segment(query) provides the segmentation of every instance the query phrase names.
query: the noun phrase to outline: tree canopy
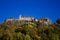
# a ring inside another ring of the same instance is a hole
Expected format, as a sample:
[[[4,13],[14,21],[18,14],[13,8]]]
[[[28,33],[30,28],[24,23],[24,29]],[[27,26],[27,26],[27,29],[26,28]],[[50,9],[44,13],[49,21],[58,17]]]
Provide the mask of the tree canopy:
[[[12,24],[14,23],[9,24],[5,22],[1,24],[0,25],[0,40],[60,40],[60,25],[58,25],[56,26],[55,24],[51,24],[47,26],[48,25],[42,25],[38,23],[32,22],[18,23],[16,23]],[[58,22],[60,24],[59,21],[60,23],[60,20],[57,20],[57,24]]]

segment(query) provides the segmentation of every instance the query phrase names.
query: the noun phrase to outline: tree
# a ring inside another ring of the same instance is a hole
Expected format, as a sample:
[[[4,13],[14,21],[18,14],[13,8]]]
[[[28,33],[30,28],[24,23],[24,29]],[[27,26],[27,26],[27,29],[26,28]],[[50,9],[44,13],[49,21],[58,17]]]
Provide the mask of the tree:
[[[25,40],[31,40],[31,38],[27,33],[24,39]]]

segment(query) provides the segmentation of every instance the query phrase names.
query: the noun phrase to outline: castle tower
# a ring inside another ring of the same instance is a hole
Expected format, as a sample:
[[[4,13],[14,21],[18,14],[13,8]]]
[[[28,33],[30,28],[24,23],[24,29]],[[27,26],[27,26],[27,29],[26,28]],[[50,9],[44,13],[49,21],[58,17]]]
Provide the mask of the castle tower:
[[[19,15],[19,20],[21,20],[22,15]]]

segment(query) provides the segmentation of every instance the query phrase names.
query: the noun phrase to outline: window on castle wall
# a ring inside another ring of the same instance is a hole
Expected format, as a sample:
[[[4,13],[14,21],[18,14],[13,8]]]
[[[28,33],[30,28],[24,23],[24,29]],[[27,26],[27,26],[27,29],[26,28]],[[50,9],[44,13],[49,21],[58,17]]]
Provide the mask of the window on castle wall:
[[[44,20],[47,21],[47,19]]]

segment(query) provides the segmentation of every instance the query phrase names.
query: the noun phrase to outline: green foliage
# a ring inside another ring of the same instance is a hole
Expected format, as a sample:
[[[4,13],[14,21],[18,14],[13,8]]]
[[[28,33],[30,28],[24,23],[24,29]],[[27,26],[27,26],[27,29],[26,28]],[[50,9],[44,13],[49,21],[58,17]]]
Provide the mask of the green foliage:
[[[31,40],[31,37],[27,34],[26,33],[24,40]]]
[[[0,40],[60,40],[60,25],[56,25],[54,24],[46,26],[45,24],[45,26],[40,24],[41,25],[37,25],[37,23],[33,22],[24,22],[26,23],[21,23],[11,24],[13,23],[10,24],[6,23],[0,24]],[[39,24],[39,23],[38,22],[38,24]]]

